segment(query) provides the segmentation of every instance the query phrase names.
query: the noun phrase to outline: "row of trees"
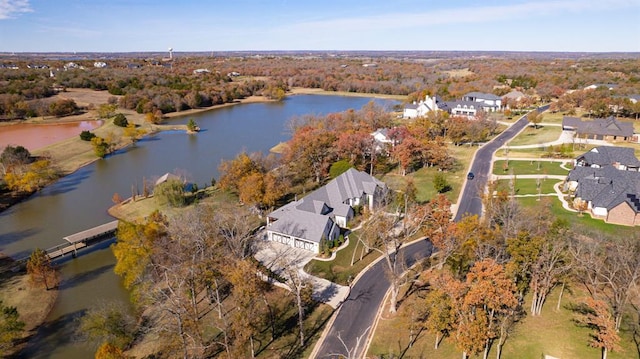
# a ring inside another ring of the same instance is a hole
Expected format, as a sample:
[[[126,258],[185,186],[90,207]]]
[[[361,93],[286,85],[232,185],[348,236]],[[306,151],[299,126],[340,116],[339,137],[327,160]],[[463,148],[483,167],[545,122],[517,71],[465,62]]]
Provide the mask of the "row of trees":
[[[610,74],[615,73],[615,81],[618,86],[611,95],[631,95],[639,92],[634,60],[622,59],[612,62],[607,59],[556,59],[551,65],[547,59],[525,58],[485,58],[481,60],[470,58],[443,58],[427,63],[413,59],[398,59],[331,58],[319,56],[313,59],[290,56],[275,56],[256,58],[185,58],[175,61],[171,69],[155,66],[146,66],[142,68],[127,68],[131,60],[113,60],[108,68],[100,69],[89,68],[57,72],[55,80],[48,77],[50,72],[37,69],[0,70],[0,80],[9,85],[0,88],[0,115],[13,118],[33,115],[22,110],[31,106],[29,101],[53,95],[54,80],[62,87],[107,90],[114,95],[125,96],[120,106],[144,113],[160,110],[164,113],[228,102],[254,94],[262,94],[279,100],[289,88],[296,86],[338,91],[408,95],[425,89],[427,83],[430,90],[440,95],[446,100],[458,98],[469,91],[485,91],[492,88],[498,96],[511,88],[519,88],[531,96],[546,102],[559,98],[568,90],[580,89],[592,84],[612,82]],[[227,76],[231,71],[262,78],[255,80]],[[203,74],[192,74],[194,68],[209,68],[212,72]],[[362,65],[373,60],[377,66],[367,68]],[[52,67],[62,67],[58,61],[52,61]],[[455,73],[462,69],[461,76]],[[262,80],[267,75],[270,80]],[[599,101],[592,106],[600,106]],[[612,101],[617,97],[609,96]]]
[[[557,101],[551,104],[550,111],[558,111],[575,114],[575,108],[581,108],[591,116],[603,118],[610,116],[619,116],[638,119],[640,115],[640,102],[632,102],[630,98],[622,96],[617,96],[610,90],[606,87],[602,87],[594,89],[579,90],[567,93],[559,97]]]
[[[75,114],[80,110],[75,101],[68,99],[60,99],[52,101],[51,99],[39,99],[27,101],[22,99],[19,95],[0,95],[0,118],[9,119],[21,119],[40,116],[50,116],[61,117]]]

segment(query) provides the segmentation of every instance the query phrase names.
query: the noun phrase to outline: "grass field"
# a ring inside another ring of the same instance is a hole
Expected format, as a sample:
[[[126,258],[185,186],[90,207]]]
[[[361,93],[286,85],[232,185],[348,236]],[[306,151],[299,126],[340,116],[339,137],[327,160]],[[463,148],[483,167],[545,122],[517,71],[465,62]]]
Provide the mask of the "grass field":
[[[516,178],[515,185],[515,195],[538,195],[537,183],[537,179],[520,179]],[[554,179],[547,179],[545,180],[541,180],[541,194],[554,194],[555,192],[553,187],[556,183],[561,181]],[[509,179],[501,179],[497,181],[498,188],[509,189],[511,180]]]
[[[381,178],[391,189],[398,190],[404,188],[407,178],[413,178],[417,191],[417,201],[422,202],[427,201],[434,197],[437,193],[433,185],[435,174],[439,172],[437,168],[428,168],[424,167],[406,176],[402,176],[395,171],[387,174]],[[451,171],[443,172],[452,189],[444,194],[452,203],[456,203],[466,176],[471,161],[478,147],[464,145],[462,146],[456,146],[450,145],[448,148],[449,154],[456,159],[456,163]]]
[[[585,293],[578,288],[570,288],[564,292],[561,310],[556,311],[559,290],[553,291],[549,296],[541,315],[537,317],[526,316],[518,322],[504,345],[501,359],[536,359],[549,355],[564,359],[600,358],[600,350],[587,345],[591,331],[586,327],[576,324],[575,320],[578,316],[573,308],[583,300]],[[410,347],[408,346],[409,332],[407,328],[407,319],[400,315],[390,317],[385,314],[379,323],[368,353],[368,357],[387,357],[456,359],[461,357],[461,351],[456,348],[454,340],[448,336],[441,343],[439,349],[434,349],[435,337],[425,331],[420,333],[416,342]],[[609,353],[609,359],[638,358],[639,353],[633,341],[629,326],[624,325],[621,331],[623,352]],[[494,344],[489,354],[489,358],[496,358],[496,348]],[[530,302],[530,298],[525,296],[525,308]],[[481,354],[470,358],[482,358]]]
[[[532,160],[509,160],[507,169],[505,172],[505,160],[498,160],[494,162],[493,170],[493,174],[498,175],[508,175],[512,174],[517,175],[567,175],[569,172],[560,166],[561,162],[538,161]]]
[[[552,113],[548,111],[543,113],[542,123],[550,123],[561,124],[562,122],[563,117],[568,115],[561,112],[558,112]]]
[[[518,136],[509,142],[509,146],[531,145],[549,142],[557,140],[562,132],[562,128],[559,126],[540,126],[536,129],[532,126],[527,126]]]
[[[534,158],[544,158],[548,152],[548,148],[542,147],[535,148],[517,149],[503,147],[496,152],[496,156],[506,157],[507,155],[511,159]],[[597,146],[589,145],[577,145],[577,143],[574,147],[572,152],[566,157],[556,159],[573,159],[579,154],[583,153]]]

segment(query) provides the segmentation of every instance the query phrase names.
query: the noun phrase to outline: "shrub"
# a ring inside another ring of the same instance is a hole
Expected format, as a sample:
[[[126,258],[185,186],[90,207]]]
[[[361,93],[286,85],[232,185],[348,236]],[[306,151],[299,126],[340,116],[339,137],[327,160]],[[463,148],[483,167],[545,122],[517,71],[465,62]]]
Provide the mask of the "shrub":
[[[162,204],[166,203],[173,207],[181,207],[186,205],[186,199],[184,191],[184,184],[179,180],[169,180],[156,186],[153,192],[156,199]]]
[[[84,141],[91,141],[92,137],[93,138],[97,136],[93,133],[87,130],[85,130],[80,133],[80,139]]]
[[[350,163],[345,160],[341,160],[336,162],[331,165],[329,173],[330,173],[330,178],[335,178],[345,172],[350,168],[352,167]]]
[[[439,172],[435,174],[433,182],[434,185],[434,189],[439,193],[444,193],[450,190],[451,190],[451,186],[448,183],[446,177],[443,173]]]
[[[125,115],[121,113],[119,113],[115,115],[113,122],[116,126],[122,127],[126,127],[128,126],[128,122]]]

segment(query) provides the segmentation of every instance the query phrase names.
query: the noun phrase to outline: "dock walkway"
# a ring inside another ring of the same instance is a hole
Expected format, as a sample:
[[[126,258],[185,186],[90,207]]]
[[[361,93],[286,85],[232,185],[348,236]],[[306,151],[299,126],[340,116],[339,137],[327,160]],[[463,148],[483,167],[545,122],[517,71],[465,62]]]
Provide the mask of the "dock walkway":
[[[77,256],[77,250],[99,243],[106,239],[110,238],[116,231],[119,220],[115,220],[68,236],[62,238],[67,242],[48,249],[46,251],[50,259],[54,259],[70,253],[75,257]]]

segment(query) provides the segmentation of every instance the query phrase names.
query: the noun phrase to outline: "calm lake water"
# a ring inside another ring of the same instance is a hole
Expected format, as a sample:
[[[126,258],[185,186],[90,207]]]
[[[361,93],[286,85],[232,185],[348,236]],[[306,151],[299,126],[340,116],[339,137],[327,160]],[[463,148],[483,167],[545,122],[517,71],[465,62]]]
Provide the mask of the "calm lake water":
[[[62,237],[112,220],[107,211],[114,193],[118,193],[125,198],[130,196],[132,185],[142,188],[143,178],[154,179],[168,172],[178,172],[200,186],[210,183],[212,177],[218,178],[217,168],[221,160],[232,158],[241,151],[267,153],[271,147],[290,138],[285,126],[292,117],[308,114],[320,115],[352,109],[359,109],[372,99],[366,98],[330,96],[297,95],[289,97],[280,103],[256,103],[221,108],[180,119],[173,119],[170,123],[185,123],[192,117],[203,130],[195,135],[188,135],[182,131],[167,131],[140,141],[136,146],[123,150],[83,168],[46,188],[31,198],[0,214],[0,251],[17,258],[28,256],[35,247],[47,249],[63,242]],[[62,280],[58,301],[41,329],[23,354],[24,358],[93,358],[94,349],[75,340],[73,334],[77,319],[88,308],[97,302],[114,300],[128,302],[128,294],[113,271],[115,260],[107,243],[75,259],[67,259],[60,264]],[[375,100],[381,104],[391,107],[396,101]]]

